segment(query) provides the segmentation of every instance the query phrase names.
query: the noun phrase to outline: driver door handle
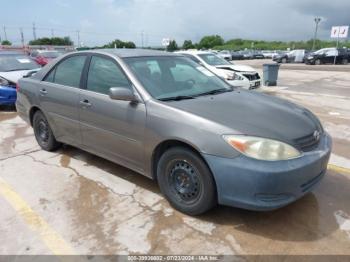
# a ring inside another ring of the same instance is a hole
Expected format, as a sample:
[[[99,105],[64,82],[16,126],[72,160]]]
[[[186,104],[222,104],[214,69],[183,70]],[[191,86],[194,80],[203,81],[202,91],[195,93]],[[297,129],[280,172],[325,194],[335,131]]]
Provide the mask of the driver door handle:
[[[85,99],[79,102],[82,107],[85,108],[90,107],[93,105],[88,101],[90,100]]]
[[[47,93],[46,89],[42,88],[44,89],[40,89],[39,91],[42,96],[46,95]]]

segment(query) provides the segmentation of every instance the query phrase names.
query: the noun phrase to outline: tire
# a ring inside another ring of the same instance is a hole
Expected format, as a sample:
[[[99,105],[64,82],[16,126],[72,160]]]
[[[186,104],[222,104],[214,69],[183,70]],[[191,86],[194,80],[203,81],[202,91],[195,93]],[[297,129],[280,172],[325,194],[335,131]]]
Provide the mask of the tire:
[[[345,57],[342,61],[343,66],[344,65],[347,65],[348,63],[348,59],[346,58]]]
[[[320,59],[316,59],[315,61],[315,65],[321,65],[321,60]]]
[[[53,151],[60,147],[61,143],[57,142],[52,131],[46,118],[42,112],[41,111],[37,111],[34,115],[33,120],[33,126],[35,137],[40,147],[44,150],[49,151]]]
[[[180,147],[174,147],[166,151],[159,159],[157,167],[157,177],[161,192],[174,208],[188,215],[199,215],[213,208],[217,203],[216,185],[212,175],[208,167],[198,154],[186,148]]]
[[[287,63],[287,59],[286,58],[282,58],[281,63]]]

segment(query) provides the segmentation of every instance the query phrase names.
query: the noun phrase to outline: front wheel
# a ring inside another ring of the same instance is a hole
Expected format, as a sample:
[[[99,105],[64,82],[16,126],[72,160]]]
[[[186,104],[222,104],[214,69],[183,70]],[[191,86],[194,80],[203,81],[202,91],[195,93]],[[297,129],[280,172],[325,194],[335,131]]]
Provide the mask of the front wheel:
[[[35,137],[38,143],[41,148],[47,151],[53,151],[57,149],[61,144],[57,142],[52,131],[46,118],[42,112],[41,111],[37,111],[34,116],[33,121],[33,126]]]
[[[157,170],[157,178],[161,191],[173,207],[182,212],[191,215],[198,215],[203,213],[214,207],[217,202],[215,182],[209,169],[205,163],[198,154],[186,148],[176,147],[168,150],[162,155],[158,163]]]
[[[343,66],[344,65],[347,65],[348,63],[348,59],[344,58],[342,61]]]
[[[283,63],[287,63],[287,59],[286,58],[282,58],[281,62]]]
[[[321,60],[320,59],[316,59],[315,61],[315,65],[321,65]]]

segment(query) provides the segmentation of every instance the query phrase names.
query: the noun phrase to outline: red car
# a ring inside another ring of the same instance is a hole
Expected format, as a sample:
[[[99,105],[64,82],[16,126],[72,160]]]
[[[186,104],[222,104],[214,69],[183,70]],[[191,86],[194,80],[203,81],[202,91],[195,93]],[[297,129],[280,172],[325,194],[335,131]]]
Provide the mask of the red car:
[[[59,52],[55,51],[41,51],[37,50],[39,51],[35,51],[30,55],[39,65],[43,66],[50,62],[52,60],[60,56],[61,55]]]

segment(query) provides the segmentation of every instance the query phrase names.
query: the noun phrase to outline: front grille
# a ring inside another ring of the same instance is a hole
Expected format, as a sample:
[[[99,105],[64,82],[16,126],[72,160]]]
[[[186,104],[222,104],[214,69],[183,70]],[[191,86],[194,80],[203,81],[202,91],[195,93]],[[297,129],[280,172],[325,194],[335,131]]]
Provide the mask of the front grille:
[[[252,81],[260,79],[260,77],[258,73],[254,73],[256,74],[242,74],[250,81]]]
[[[320,139],[321,133],[317,136],[314,135],[314,133],[312,133],[308,135],[294,140],[294,142],[298,148],[299,150],[306,151],[310,151],[314,149],[318,144]]]

